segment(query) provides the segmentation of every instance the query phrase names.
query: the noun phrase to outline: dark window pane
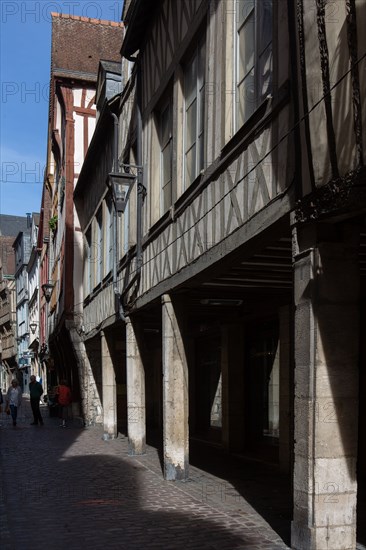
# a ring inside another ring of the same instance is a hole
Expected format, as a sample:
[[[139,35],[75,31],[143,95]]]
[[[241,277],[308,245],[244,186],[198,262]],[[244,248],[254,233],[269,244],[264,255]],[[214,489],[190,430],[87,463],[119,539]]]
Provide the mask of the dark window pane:
[[[255,31],[254,24],[255,18],[253,13],[249,18],[245,25],[242,28],[239,33],[239,64],[238,69],[239,81],[241,81],[248,73],[252,68],[254,64],[254,57],[255,49],[254,51],[255,41]]]
[[[259,71],[260,81],[259,85],[260,89],[260,97],[261,101],[265,99],[272,90],[272,48],[271,43],[264,52],[260,58],[259,63]]]
[[[194,101],[191,105],[187,110],[186,115],[186,143],[185,148],[186,150],[190,149],[193,144],[195,143],[197,135],[197,101]]]
[[[188,185],[192,183],[196,176],[196,146],[194,145],[191,150],[186,153],[185,175],[185,184]]]

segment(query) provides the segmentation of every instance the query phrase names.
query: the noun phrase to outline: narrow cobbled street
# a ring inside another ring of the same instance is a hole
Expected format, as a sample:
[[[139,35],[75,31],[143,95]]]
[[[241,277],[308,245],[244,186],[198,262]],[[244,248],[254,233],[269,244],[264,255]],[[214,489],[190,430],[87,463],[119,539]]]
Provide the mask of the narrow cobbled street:
[[[1,500],[0,549],[5,550],[30,550],[42,548],[64,549],[140,549],[151,548],[174,549],[284,549],[288,548],[279,537],[234,488],[221,479],[194,467],[190,468],[190,480],[186,482],[167,482],[163,480],[158,451],[153,447],[148,447],[146,455],[139,457],[128,457],[127,438],[121,436],[113,441],[103,441],[101,427],[84,429],[75,422],[66,429],[60,428],[58,418],[49,418],[46,406],[40,407],[45,421],[44,426],[33,426],[29,402],[24,398],[16,428],[12,426],[11,419],[2,413],[0,424],[2,489]]]

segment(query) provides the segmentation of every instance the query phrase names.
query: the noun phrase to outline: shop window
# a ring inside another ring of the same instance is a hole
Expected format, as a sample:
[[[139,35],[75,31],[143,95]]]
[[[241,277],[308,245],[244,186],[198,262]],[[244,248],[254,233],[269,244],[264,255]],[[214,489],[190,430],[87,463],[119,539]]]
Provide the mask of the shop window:
[[[251,392],[248,396],[249,404],[250,433],[252,442],[272,443],[277,444],[279,436],[280,370],[279,342],[277,331],[274,327],[272,330],[265,330],[261,333],[259,330],[250,340],[249,373],[248,386]]]
[[[222,384],[220,338],[218,334],[214,337],[201,338],[197,341],[196,356],[196,379],[195,383],[196,391],[196,432],[202,436],[211,439],[216,439],[215,431],[222,428]],[[218,440],[221,439],[221,430],[217,434]]]

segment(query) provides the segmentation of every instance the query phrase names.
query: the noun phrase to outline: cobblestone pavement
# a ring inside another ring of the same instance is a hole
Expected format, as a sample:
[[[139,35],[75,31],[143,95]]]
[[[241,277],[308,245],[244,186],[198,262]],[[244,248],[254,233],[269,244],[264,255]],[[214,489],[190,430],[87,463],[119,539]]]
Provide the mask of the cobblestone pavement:
[[[45,421],[44,426],[31,426],[30,404],[24,400],[16,429],[5,414],[0,415],[0,431],[2,486],[0,502],[0,549],[5,550],[31,550],[43,547],[58,550],[86,548],[90,550],[106,548],[111,549],[218,549],[280,550],[288,548],[269,525],[229,483],[196,467],[190,467],[190,480],[186,482],[167,482],[163,480],[158,451],[153,447],[148,447],[146,455],[139,457],[129,457],[127,453],[127,440],[123,437],[108,442],[102,441],[102,430],[98,427],[85,429],[75,426],[64,429],[60,428],[58,419],[49,418],[46,407],[41,408]]]

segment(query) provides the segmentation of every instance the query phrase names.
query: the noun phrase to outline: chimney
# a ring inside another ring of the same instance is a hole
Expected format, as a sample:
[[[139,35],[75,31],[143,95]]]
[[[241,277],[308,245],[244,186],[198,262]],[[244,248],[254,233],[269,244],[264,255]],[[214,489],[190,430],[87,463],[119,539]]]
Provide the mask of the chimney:
[[[32,217],[31,213],[26,213],[27,221],[27,229],[30,229],[31,225],[31,215]]]

